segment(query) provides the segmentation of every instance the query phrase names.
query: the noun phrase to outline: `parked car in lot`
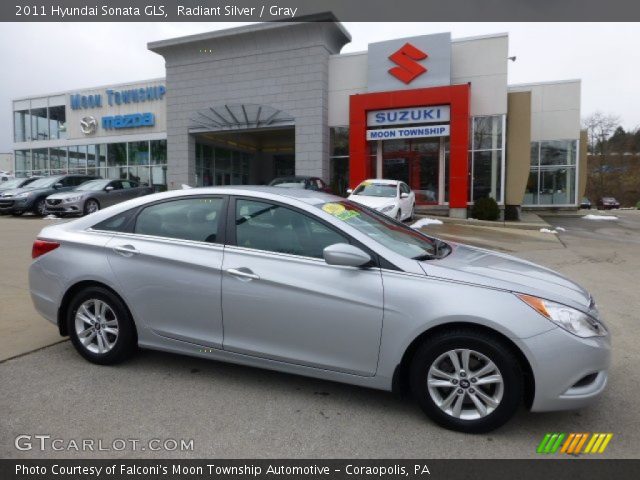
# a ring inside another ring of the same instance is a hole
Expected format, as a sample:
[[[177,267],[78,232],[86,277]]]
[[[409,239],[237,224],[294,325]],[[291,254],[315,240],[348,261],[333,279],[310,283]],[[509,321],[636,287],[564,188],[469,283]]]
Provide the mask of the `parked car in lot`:
[[[26,212],[31,212],[41,216],[45,215],[45,199],[50,195],[56,192],[68,191],[78,186],[86,181],[99,178],[95,176],[69,174],[55,176],[43,177],[36,180],[22,188],[4,191],[0,195],[0,213],[8,213],[18,216]]]
[[[276,178],[269,183],[269,186],[275,186],[283,188],[295,188],[326,192],[331,194],[331,190],[321,178],[308,176],[288,176],[286,177],[280,177]]]
[[[409,388],[426,414],[444,427],[467,432],[487,432],[505,423],[523,402],[535,412],[579,408],[593,401],[605,388],[610,360],[610,339],[590,294],[579,285],[546,268],[510,256],[430,237],[368,208],[337,196],[307,190],[260,187],[216,187],[172,191],[138,198],[76,220],[43,228],[33,245],[29,281],[31,297],[38,312],[58,327],[85,359],[98,364],[115,364],[133,354],[137,346],[254,366],[385,390]]]
[[[403,182],[394,180],[374,179],[364,181],[353,190],[348,190],[349,195],[348,199],[358,203],[372,208],[399,221],[413,218],[415,206],[415,193],[411,191],[407,184]]]
[[[586,197],[583,197],[580,204],[580,208],[583,209],[591,209],[592,205],[590,200]]]
[[[41,177],[28,177],[26,178],[16,178],[10,179],[4,182],[0,183],[0,192],[8,190],[13,190],[25,187],[26,186]]]
[[[597,204],[597,208],[605,210],[616,209],[620,208],[620,203],[613,197],[603,197],[598,200]]]
[[[141,185],[136,182],[128,180],[114,180],[96,179],[84,183],[70,191],[62,193],[54,193],[46,198],[46,212],[60,216],[73,215],[84,215],[93,213],[99,210],[133,198],[153,193],[153,189],[145,185]]]

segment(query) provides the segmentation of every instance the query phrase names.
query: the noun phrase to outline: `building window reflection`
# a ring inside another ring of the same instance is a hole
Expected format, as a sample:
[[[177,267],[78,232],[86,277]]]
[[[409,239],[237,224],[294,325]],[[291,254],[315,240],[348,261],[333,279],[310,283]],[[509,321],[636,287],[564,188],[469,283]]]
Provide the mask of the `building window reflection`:
[[[531,160],[530,173],[525,192],[523,205],[555,206],[560,205],[576,205],[576,174],[577,152],[577,140],[554,140],[552,141],[537,141],[531,143]]]

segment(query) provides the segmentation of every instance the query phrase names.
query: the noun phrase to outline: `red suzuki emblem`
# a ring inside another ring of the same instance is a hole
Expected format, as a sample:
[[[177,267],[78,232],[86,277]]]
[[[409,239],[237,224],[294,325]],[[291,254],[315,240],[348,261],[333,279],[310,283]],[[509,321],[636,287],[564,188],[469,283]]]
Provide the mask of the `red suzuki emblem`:
[[[425,59],[429,56],[424,52],[415,47],[409,43],[407,43],[389,57],[389,59],[399,66],[389,69],[389,73],[397,78],[406,84],[408,84],[416,78],[427,71],[427,69],[417,62]]]

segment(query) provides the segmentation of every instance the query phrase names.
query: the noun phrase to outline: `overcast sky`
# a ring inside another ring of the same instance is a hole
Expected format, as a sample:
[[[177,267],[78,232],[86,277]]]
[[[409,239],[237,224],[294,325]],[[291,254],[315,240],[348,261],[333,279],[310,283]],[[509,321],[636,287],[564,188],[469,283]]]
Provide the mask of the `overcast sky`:
[[[640,24],[530,23],[344,23],[354,39],[342,52],[367,50],[367,43],[395,38],[450,31],[453,38],[503,32],[509,32],[509,54],[517,56],[517,62],[509,62],[509,83],[519,83],[578,78],[582,79],[582,117],[597,110],[617,115],[626,129],[640,127],[640,112],[637,86],[640,82],[640,51],[637,47]],[[0,152],[12,151],[11,98],[98,86],[104,84],[142,80],[165,76],[163,58],[146,49],[146,42],[242,25],[225,23],[37,23],[31,24],[3,23],[0,31]]]

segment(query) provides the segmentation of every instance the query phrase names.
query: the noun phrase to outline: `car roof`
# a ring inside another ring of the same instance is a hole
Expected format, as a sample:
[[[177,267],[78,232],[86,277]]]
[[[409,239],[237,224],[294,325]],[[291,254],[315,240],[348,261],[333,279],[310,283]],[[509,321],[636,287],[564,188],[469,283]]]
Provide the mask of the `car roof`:
[[[379,184],[397,185],[402,182],[398,180],[384,179],[367,179],[360,183],[365,183],[367,182]]]
[[[316,205],[331,202],[340,201],[344,200],[342,197],[318,191],[292,188],[293,189],[286,189],[275,186],[257,186],[237,185],[239,186],[209,187],[201,187],[184,190],[177,190],[177,192],[199,194],[213,193],[216,194],[242,195],[243,192],[250,193],[261,193],[296,199],[312,205]],[[176,190],[171,191],[176,193]]]

